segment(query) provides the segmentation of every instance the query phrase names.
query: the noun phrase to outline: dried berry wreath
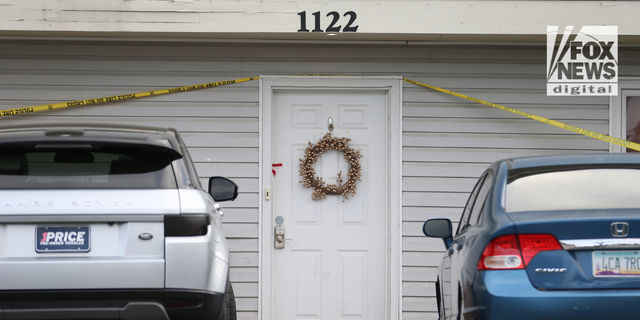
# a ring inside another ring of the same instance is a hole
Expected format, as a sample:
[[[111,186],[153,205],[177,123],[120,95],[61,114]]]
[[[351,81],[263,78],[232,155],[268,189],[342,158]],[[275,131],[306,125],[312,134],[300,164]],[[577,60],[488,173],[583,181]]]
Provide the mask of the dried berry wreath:
[[[305,187],[313,187],[312,200],[326,199],[326,195],[343,195],[343,202],[356,194],[356,180],[361,181],[361,166],[359,160],[362,156],[361,153],[348,146],[349,138],[333,138],[330,131],[322,137],[315,145],[310,142],[305,151],[305,155],[304,159],[300,159],[300,167],[299,174],[304,179],[299,181]],[[343,156],[349,164],[347,175],[347,181],[343,185],[342,171],[338,172],[337,184],[326,184],[322,177],[316,176],[314,165],[323,153],[328,150],[337,150],[343,152]]]

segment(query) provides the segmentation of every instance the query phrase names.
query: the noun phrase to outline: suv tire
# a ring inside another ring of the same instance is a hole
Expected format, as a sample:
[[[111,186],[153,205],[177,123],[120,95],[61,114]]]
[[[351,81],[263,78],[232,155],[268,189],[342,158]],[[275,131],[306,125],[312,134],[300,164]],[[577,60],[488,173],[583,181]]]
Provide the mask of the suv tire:
[[[223,304],[223,312],[221,320],[237,320],[236,310],[236,306],[235,297],[232,286],[228,279],[227,284],[226,292],[225,294]]]

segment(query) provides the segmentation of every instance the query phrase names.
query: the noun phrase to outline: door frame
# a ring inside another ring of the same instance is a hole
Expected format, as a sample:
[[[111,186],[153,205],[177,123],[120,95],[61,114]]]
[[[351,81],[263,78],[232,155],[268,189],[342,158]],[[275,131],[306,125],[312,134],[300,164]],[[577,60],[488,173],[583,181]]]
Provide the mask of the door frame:
[[[388,173],[388,205],[389,219],[387,223],[388,240],[387,293],[386,320],[397,320],[401,318],[402,306],[402,186],[402,82],[403,77],[383,76],[260,76],[259,121],[260,158],[259,163],[259,241],[260,245],[259,258],[259,277],[258,320],[273,320],[272,299],[273,236],[272,201],[266,199],[266,190],[272,190],[272,164],[272,105],[274,90],[285,89],[323,90],[330,89],[377,90],[386,91],[388,99]]]

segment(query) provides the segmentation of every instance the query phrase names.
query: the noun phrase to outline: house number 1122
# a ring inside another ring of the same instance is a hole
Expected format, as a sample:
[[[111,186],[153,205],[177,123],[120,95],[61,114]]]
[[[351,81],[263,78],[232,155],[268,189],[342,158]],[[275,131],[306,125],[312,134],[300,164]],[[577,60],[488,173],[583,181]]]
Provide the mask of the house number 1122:
[[[358,15],[353,11],[349,11],[344,13],[343,17],[349,17],[349,20],[343,29],[341,25],[336,25],[340,19],[340,15],[337,11],[332,11],[327,14],[326,17],[332,17],[331,22],[325,31],[321,28],[320,15],[320,11],[312,13],[315,23],[312,32],[329,32],[327,33],[340,32],[342,28],[342,32],[357,32],[358,26],[353,26],[354,23]],[[300,28],[297,32],[309,32],[306,26],[306,10],[298,13],[300,17]]]

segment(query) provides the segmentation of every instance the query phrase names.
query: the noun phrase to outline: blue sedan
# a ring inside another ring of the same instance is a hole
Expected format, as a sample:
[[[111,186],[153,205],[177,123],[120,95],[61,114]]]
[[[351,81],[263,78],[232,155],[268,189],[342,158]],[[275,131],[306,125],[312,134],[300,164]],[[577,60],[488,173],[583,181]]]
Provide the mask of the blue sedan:
[[[470,195],[454,236],[451,220],[447,219],[431,219],[425,222],[423,230],[426,236],[443,239],[447,250],[439,266],[436,291],[440,319],[537,320],[566,319],[636,319],[640,314],[640,154],[600,154],[533,157],[502,160],[494,163],[483,173]]]

